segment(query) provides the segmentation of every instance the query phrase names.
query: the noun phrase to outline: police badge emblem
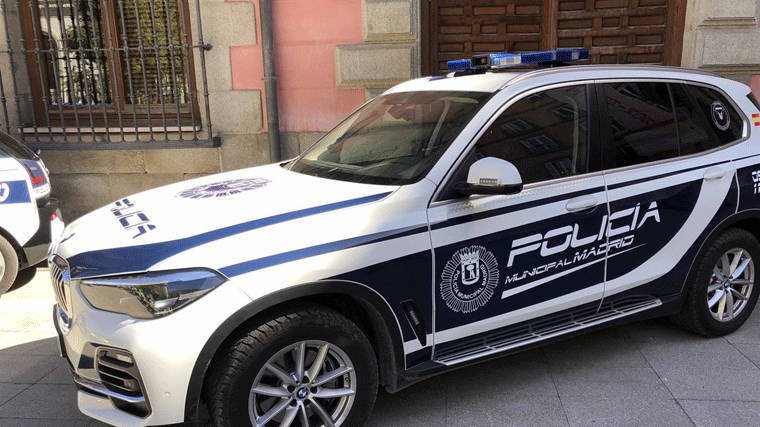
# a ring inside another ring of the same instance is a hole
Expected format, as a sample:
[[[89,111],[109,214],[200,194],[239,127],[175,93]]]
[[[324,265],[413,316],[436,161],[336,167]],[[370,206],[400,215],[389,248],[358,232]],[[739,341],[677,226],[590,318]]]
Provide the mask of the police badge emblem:
[[[446,264],[441,274],[440,292],[448,307],[455,312],[471,313],[487,303],[493,294],[499,278],[498,263],[494,255],[481,246],[472,246],[458,250]]]
[[[255,189],[261,188],[267,185],[271,181],[261,178],[240,178],[202,185],[179,192],[175,197],[182,198],[186,198],[197,199],[228,196]]]

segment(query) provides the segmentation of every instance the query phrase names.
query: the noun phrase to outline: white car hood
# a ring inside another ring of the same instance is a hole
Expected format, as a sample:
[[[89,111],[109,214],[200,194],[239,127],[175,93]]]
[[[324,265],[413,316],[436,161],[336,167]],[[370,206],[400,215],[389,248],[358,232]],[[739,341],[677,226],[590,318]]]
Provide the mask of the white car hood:
[[[266,227],[286,227],[288,222],[328,212],[374,202],[386,197],[399,187],[361,184],[318,178],[285,170],[278,165],[269,165],[190,180],[126,197],[86,215],[68,226],[58,242],[53,243],[52,251],[68,260],[73,278],[145,271],[163,260],[189,249],[235,235]]]

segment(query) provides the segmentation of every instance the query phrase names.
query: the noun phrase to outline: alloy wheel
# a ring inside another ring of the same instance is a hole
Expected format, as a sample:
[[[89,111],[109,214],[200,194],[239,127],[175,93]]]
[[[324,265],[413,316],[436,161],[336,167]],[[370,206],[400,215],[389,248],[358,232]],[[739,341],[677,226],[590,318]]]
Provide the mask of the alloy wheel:
[[[710,282],[707,289],[707,304],[712,317],[721,322],[728,322],[732,320],[742,312],[746,306],[754,286],[755,276],[754,261],[747,250],[735,248],[724,253],[714,266]]]
[[[260,370],[252,385],[248,401],[248,411],[251,422],[255,427],[268,426],[288,427],[293,426],[309,427],[314,426],[340,427],[347,418],[353,405],[357,388],[354,366],[348,356],[339,347],[324,341],[310,340],[296,343],[281,350],[268,360]]]

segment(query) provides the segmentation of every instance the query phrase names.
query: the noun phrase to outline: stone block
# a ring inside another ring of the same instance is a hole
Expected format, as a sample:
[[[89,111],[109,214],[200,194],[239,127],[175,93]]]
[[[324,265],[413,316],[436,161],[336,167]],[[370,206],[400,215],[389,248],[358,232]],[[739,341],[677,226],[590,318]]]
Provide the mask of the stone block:
[[[754,20],[756,16],[757,2],[753,0],[709,0],[705,6],[707,14],[708,20],[717,19],[737,19],[750,19]]]
[[[150,174],[167,174],[206,173],[218,173],[221,169],[218,148],[196,148],[194,149],[184,149],[178,150],[172,149],[160,150],[146,150],[144,155],[145,157],[145,170]]]
[[[207,78],[208,88],[210,92],[220,92],[232,90],[231,64],[230,57],[230,49],[225,45],[220,47],[215,47],[210,51],[205,52],[205,56],[207,67]],[[196,92],[201,100],[203,88],[201,78],[199,74],[196,78]],[[199,65],[199,58],[195,57],[195,64]],[[195,69],[200,69],[197,65]]]
[[[284,132],[280,134],[281,152],[281,159],[286,160],[296,157],[300,154],[300,150],[298,137],[297,133]]]
[[[88,417],[77,410],[77,397],[76,390],[73,384],[60,385],[56,384],[33,384],[0,408],[0,418],[27,418],[26,425],[42,425],[47,420],[63,420],[72,421],[71,423],[63,422],[58,425],[78,425],[73,422],[77,420],[90,421]]]
[[[72,172],[72,166],[70,156],[71,151],[51,151],[47,150],[41,152],[40,156],[46,166],[51,174],[55,174],[68,173]]]
[[[166,173],[164,174],[147,174],[141,175],[141,179],[142,191],[146,191],[152,189],[176,183],[185,180],[185,174],[179,173]]]
[[[413,3],[409,0],[365,0],[364,5],[364,40],[369,42],[388,41],[414,41],[416,38],[415,32],[417,26],[412,24],[417,16],[413,14]]]
[[[302,153],[308,149],[316,143],[320,139],[327,133],[325,132],[303,132],[298,134],[299,144],[299,153]]]
[[[675,368],[658,373],[665,385],[676,399],[703,400],[736,400],[760,402],[760,396],[757,392],[760,388],[760,371],[754,366],[750,369],[741,369],[723,368],[721,364],[713,364],[709,370],[696,370],[691,366]],[[732,384],[727,388],[725,384]]]
[[[223,3],[215,3],[201,4],[200,8],[204,33],[204,42],[212,45],[214,49],[221,49],[225,47],[243,45],[252,45],[257,43],[256,36],[256,18],[254,4],[249,2],[225,2]]]
[[[71,162],[71,173],[141,173],[145,171],[145,165],[142,150],[87,150],[85,151],[80,151],[70,154]]]
[[[114,200],[109,186],[108,175],[104,174],[58,174],[50,176],[53,183],[53,196],[59,200],[59,205],[66,222],[70,222],[89,212],[106,205]]]
[[[145,190],[144,184],[146,173],[124,173],[122,174],[114,174],[108,175],[108,184],[110,188],[112,197],[115,201],[127,196],[141,192]]]
[[[337,82],[338,88],[375,88],[388,87],[406,80],[410,79],[417,74],[415,71],[417,67],[415,60],[418,50],[416,44],[378,44],[374,45],[345,45],[336,47],[336,62]]]
[[[261,93],[257,90],[245,91],[215,92],[210,94],[210,105],[213,130],[215,134],[246,134],[260,132],[262,128],[262,116]]]
[[[569,424],[563,408],[563,403],[557,395],[522,396],[505,393],[496,393],[460,400],[455,391],[449,390],[445,422],[422,424],[427,426],[468,427],[476,426],[481,427],[538,427],[551,426],[555,427],[574,426],[579,424]],[[456,389],[458,385],[448,385]]]
[[[269,163],[268,142],[265,134],[247,134],[243,135],[223,135],[222,144],[220,150],[222,171],[227,171],[241,169]]]
[[[728,31],[714,29],[712,30],[703,30],[701,35],[703,40],[703,51],[701,56],[702,62],[701,66],[718,66],[726,64],[760,64],[760,52],[757,48],[760,43],[760,32],[756,29],[736,29]],[[727,49],[727,46],[732,47]]]
[[[566,418],[571,426],[669,426],[676,427],[681,426],[688,427],[694,425],[675,399],[643,399],[639,397],[631,397],[600,399],[595,396],[590,397],[578,396],[567,397],[560,395]]]
[[[756,402],[734,401],[711,401],[683,400],[680,403],[684,410],[697,426],[756,425],[760,419],[760,403]]]

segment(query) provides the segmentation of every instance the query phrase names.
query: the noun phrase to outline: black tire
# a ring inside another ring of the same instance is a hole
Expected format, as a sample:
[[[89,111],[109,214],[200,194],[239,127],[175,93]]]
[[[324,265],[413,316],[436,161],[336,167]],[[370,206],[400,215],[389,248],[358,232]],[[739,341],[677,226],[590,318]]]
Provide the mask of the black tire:
[[[377,362],[372,346],[363,332],[352,322],[340,314],[328,308],[308,307],[284,314],[260,325],[234,342],[211,369],[204,391],[214,427],[237,427],[254,425],[252,418],[262,421],[273,408],[284,405],[283,409],[265,425],[271,427],[284,424],[282,417],[294,417],[291,426],[302,426],[301,417],[307,416],[311,427],[319,426],[319,410],[323,408],[337,427],[361,427],[369,416],[376,397],[378,382]],[[324,347],[326,356],[316,369],[302,369],[304,380],[296,382],[298,348],[303,348],[302,366],[316,366],[315,360]],[[353,368],[352,373],[348,372],[322,385],[316,385],[319,379],[326,379],[325,373],[335,372],[350,364]],[[290,393],[284,397],[270,397],[262,393],[252,393],[255,383],[257,391],[263,387],[277,388],[279,393]],[[355,391],[353,397],[324,398],[322,392],[349,391],[353,387]],[[289,375],[291,383],[286,383],[264,365],[274,364]],[[314,378],[307,377],[315,371]]]
[[[16,278],[18,272],[19,262],[17,254],[12,245],[4,238],[0,235],[0,295],[4,294],[13,284]]]
[[[760,273],[760,244],[752,234],[742,229],[732,228],[726,230],[711,243],[701,258],[696,263],[691,283],[687,284],[687,293],[684,305],[680,313],[671,318],[678,326],[708,337],[722,336],[736,331],[749,317],[757,302],[760,291],[757,285],[757,273]],[[740,259],[737,265],[742,265],[746,259],[750,259],[736,281],[743,284],[729,284],[727,289],[720,284],[725,283],[723,266],[730,265],[737,255]],[[744,300],[738,298],[738,293],[748,299]],[[730,294],[728,301],[722,294]],[[720,272],[720,277],[713,270]],[[747,278],[751,275],[751,280]]]

